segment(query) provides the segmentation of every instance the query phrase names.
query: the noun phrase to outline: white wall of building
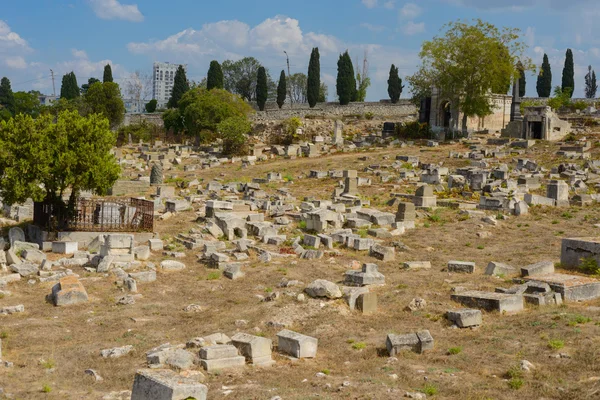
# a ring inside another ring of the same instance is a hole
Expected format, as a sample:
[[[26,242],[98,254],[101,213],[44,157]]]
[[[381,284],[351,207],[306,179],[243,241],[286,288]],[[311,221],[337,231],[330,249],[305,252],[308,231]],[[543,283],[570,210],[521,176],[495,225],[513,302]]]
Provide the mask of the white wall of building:
[[[154,62],[153,67],[153,99],[157,99],[157,108],[166,108],[168,102],[171,96],[173,87],[175,74],[180,64],[174,64],[166,62]],[[187,65],[183,65],[183,67],[187,72]]]

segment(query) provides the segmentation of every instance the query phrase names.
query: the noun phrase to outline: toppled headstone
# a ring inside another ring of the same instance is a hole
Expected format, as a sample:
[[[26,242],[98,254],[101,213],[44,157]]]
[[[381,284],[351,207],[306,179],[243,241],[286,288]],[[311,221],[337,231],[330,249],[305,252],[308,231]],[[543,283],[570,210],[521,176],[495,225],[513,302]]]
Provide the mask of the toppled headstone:
[[[284,330],[277,333],[278,341],[278,350],[295,358],[312,358],[316,357],[318,345],[318,339],[288,330]]]
[[[504,275],[509,276],[518,274],[518,270],[514,267],[510,266],[510,265],[498,262],[491,261],[488,264],[485,271],[485,275]]]
[[[59,283],[52,288],[52,300],[56,306],[65,306],[88,302],[88,294],[83,286],[76,276],[72,275],[69,275],[60,279]]]
[[[447,311],[447,318],[457,326],[460,328],[466,328],[471,327],[478,326],[482,324],[482,314],[480,310],[468,309],[458,309],[460,310]]]
[[[385,276],[378,271],[378,266],[374,264],[367,263],[362,265],[362,270],[360,271],[350,270],[345,273],[345,284],[350,285],[356,285],[361,286],[379,284],[385,284]]]
[[[309,284],[306,288],[305,291],[308,295],[314,298],[323,297],[330,299],[334,299],[341,298],[342,294],[340,289],[335,283],[322,279],[318,279]]]
[[[241,355],[245,357],[246,361],[256,366],[272,366],[275,362],[272,358],[272,340],[266,338],[243,333],[238,333],[231,338],[233,345],[237,348]]]
[[[200,383],[195,379],[178,374],[170,370],[143,369],[137,371],[134,382],[131,396],[131,400],[182,400],[186,399],[207,400],[208,387]]]
[[[245,366],[245,357],[239,356],[236,346],[224,344],[222,345],[218,345],[206,346],[202,348],[199,353],[202,367],[208,372],[212,372],[218,370],[241,367]]]
[[[474,273],[475,269],[475,263],[473,262],[457,261],[449,261],[447,265],[448,270],[449,272],[468,273],[470,274]]]
[[[551,261],[542,261],[537,263],[525,266],[521,268],[521,275],[524,277],[538,275],[551,274],[555,271],[554,267],[554,263]]]
[[[434,343],[432,336],[428,330],[425,330],[414,333],[398,335],[394,334],[387,334],[386,345],[390,358],[405,350],[409,350],[418,353],[422,353],[425,351],[433,349]]]
[[[465,292],[456,293],[451,295],[451,299],[460,303],[468,307],[474,307],[489,311],[507,312],[508,313],[522,311],[524,307],[523,296],[510,294],[475,291],[463,291]]]

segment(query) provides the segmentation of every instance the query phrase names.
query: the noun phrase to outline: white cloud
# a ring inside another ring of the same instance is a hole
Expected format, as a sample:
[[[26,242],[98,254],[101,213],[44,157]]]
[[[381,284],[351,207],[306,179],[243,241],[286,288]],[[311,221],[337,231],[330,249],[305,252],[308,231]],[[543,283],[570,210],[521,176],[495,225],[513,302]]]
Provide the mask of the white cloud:
[[[569,1],[559,0],[445,0],[446,2],[454,5],[482,9],[509,9],[522,11],[524,9],[538,6],[543,7],[549,7],[559,9],[576,7],[580,7],[585,4],[591,4],[597,0],[573,0]]]
[[[144,17],[138,8],[137,4],[128,5],[122,4],[117,0],[88,0],[95,14],[100,18],[109,20],[118,19],[135,22],[140,22],[144,20]]]
[[[5,58],[5,65],[10,68],[17,69],[23,69],[27,68],[27,64],[24,58],[20,56],[15,56],[13,57],[9,57]]]
[[[389,9],[389,10],[394,9],[395,5],[395,0],[388,0],[390,1],[386,1],[383,5],[384,8]]]
[[[386,28],[385,26],[379,25],[375,25],[368,23],[361,23],[360,26],[370,31],[375,32],[381,32],[385,30]]]
[[[366,7],[370,9],[376,7],[378,2],[378,0],[362,0],[362,2]]]
[[[87,59],[88,57],[87,53],[83,50],[73,49],[71,51],[72,55],[76,58],[80,58]]]
[[[422,13],[422,9],[417,4],[411,3],[406,3],[400,10],[399,12],[401,17],[404,18],[409,19],[413,19],[417,17]]]
[[[412,21],[409,21],[401,28],[402,32],[410,36],[425,32],[425,24],[424,22],[416,23]]]
[[[334,36],[315,32],[304,32],[298,20],[284,16],[277,16],[267,19],[255,26],[232,20],[206,24],[197,30],[190,28],[162,39],[143,42],[133,42],[128,44],[129,51],[134,54],[147,56],[149,61],[160,60],[188,64],[188,78],[199,81],[205,75],[211,60],[236,60],[246,56],[253,56],[268,68],[272,77],[276,78],[281,70],[287,68],[284,50],[289,54],[292,73],[307,72],[310,53],[313,47],[318,47],[321,55],[321,68],[323,80],[329,87],[329,99],[333,100],[335,96],[335,79],[339,54],[348,49],[352,58],[358,57],[361,61],[365,48],[369,50],[369,61],[371,73],[372,85],[368,92],[367,99],[376,100],[385,97],[389,69],[391,64],[401,65],[405,74],[414,71],[418,62],[417,51],[401,49],[395,47],[345,42]],[[424,29],[424,24],[417,24],[417,31]]]

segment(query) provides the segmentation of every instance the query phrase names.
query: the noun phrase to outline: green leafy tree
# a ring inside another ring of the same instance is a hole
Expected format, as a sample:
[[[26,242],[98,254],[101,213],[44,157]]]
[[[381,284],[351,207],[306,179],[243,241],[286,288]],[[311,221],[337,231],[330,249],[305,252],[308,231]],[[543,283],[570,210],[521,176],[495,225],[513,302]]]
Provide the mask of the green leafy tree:
[[[328,94],[328,89],[327,85],[323,82],[321,82],[319,89],[319,95],[318,102],[321,103],[327,102]]]
[[[208,90],[215,88],[219,89],[223,89],[224,85],[224,78],[222,69],[220,64],[215,60],[211,61],[207,76],[206,86]]]
[[[101,81],[97,79],[92,77],[93,78],[89,78],[87,83],[82,85],[81,88],[81,94],[84,95],[86,94],[89,89],[89,87],[95,83],[99,82]]]
[[[573,54],[571,49],[567,49],[566,54],[565,62],[562,74],[562,84],[561,88],[564,93],[567,92],[567,89],[570,89],[571,97],[575,89],[574,74],[574,65]]]
[[[260,67],[258,71],[257,78],[257,93],[256,95],[257,99],[257,103],[259,107],[260,111],[264,111],[266,102],[268,97],[267,75],[264,67]]]
[[[536,88],[539,97],[546,98],[550,97],[552,90],[552,76],[551,67],[546,53],[543,57],[543,61],[537,80]]]
[[[168,108],[177,108],[179,101],[188,90],[189,92],[189,83],[188,83],[185,70],[181,64],[177,70],[175,74],[172,92],[171,97],[168,102]]]
[[[78,98],[80,95],[80,89],[77,83],[77,79],[73,71],[64,75],[62,79],[61,92],[60,97],[67,100],[72,100]]]
[[[13,115],[15,112],[15,101],[14,94],[11,87],[11,82],[7,77],[3,77],[0,81],[0,105],[7,113],[7,115]]]
[[[316,47],[312,49],[312,50],[308,68],[307,87],[306,91],[307,95],[307,99],[310,107],[314,107],[317,103],[319,98],[320,82],[320,58],[319,49]]]
[[[307,102],[307,76],[303,73],[297,73],[291,75],[288,80],[286,86],[290,92],[292,102],[298,104],[302,104]]]
[[[34,118],[38,117],[41,111],[41,105],[37,94],[29,92],[21,92],[23,91],[14,93],[15,109],[15,115],[22,114],[29,115]]]
[[[262,65],[259,61],[252,57],[246,57],[237,61],[226,60],[222,64],[222,69],[224,76],[224,89],[232,93],[240,95],[243,98],[250,102],[256,100],[256,86],[258,75],[258,70]]]
[[[187,92],[182,98],[179,103],[179,108],[170,110],[162,115],[166,130],[171,130],[176,133],[185,133],[191,136],[197,137],[199,142],[204,142],[215,138],[218,124],[228,118],[235,117],[246,117],[253,112],[252,108],[239,96],[220,89],[207,90],[202,88],[196,88]]]
[[[519,73],[519,97],[525,97],[526,93],[526,76],[525,69],[520,60],[517,64],[517,69]]]
[[[103,83],[112,82],[113,82],[112,68],[110,64],[106,64],[104,68],[103,79]]]
[[[217,126],[218,133],[223,142],[223,153],[229,155],[242,155],[247,153],[247,135],[251,130],[251,122],[244,116],[233,116],[235,117],[230,117],[220,122]]]
[[[357,73],[356,82],[357,80],[357,85],[356,96],[355,101],[362,102],[364,102],[366,98],[367,92],[367,90],[371,83],[370,77],[366,76],[366,77],[362,74],[361,73]]]
[[[285,102],[287,89],[286,87],[286,78],[284,70],[281,71],[281,72],[279,81],[277,89],[277,103],[280,110]]]
[[[401,96],[402,91],[404,87],[402,84],[402,80],[399,76],[399,70],[393,63],[390,69],[388,81],[388,94],[392,103],[396,104],[399,100]]]
[[[516,74],[516,63],[518,59],[525,60],[523,53],[525,46],[519,39],[519,30],[505,28],[501,30],[490,24],[476,19],[471,23],[460,21],[449,23],[442,30],[442,35],[436,36],[433,40],[424,42],[420,54],[422,64],[417,72],[409,78],[413,99],[435,87],[439,90],[442,97],[448,99],[455,108],[462,113],[462,130],[466,131],[468,117],[477,116],[482,117],[491,114],[494,106],[492,97],[488,95],[494,87],[501,86],[502,82],[510,81]]]
[[[147,113],[153,113],[156,111],[157,105],[157,101],[156,99],[152,99],[145,105],[145,109]]]
[[[338,70],[336,83],[336,87],[340,105],[347,105],[354,99],[356,99],[356,81],[352,61],[347,50],[346,52],[340,55],[337,66],[338,66]]]
[[[84,103],[87,108],[86,113],[95,113],[100,114],[107,118],[110,124],[111,128],[115,129],[117,127],[121,124],[124,118],[125,108],[122,98],[120,89],[118,84],[113,82],[107,82],[103,83],[97,82],[92,84],[84,97]]]
[[[588,67],[588,72],[585,77],[585,94],[586,98],[595,98],[597,93],[598,85],[597,86],[595,71],[593,70],[591,65],[589,66]]]
[[[108,119],[97,114],[82,118],[77,111],[62,111],[56,118],[48,113],[35,119],[28,115],[21,114],[6,122],[0,122],[0,194],[7,204],[21,203],[32,197],[34,201],[42,201],[65,207],[62,197],[65,192],[71,191],[70,206],[74,205],[74,201],[82,190],[91,190],[100,195],[105,194],[118,178],[120,174],[120,168],[115,158],[110,152],[116,141],[115,134],[110,131]]]

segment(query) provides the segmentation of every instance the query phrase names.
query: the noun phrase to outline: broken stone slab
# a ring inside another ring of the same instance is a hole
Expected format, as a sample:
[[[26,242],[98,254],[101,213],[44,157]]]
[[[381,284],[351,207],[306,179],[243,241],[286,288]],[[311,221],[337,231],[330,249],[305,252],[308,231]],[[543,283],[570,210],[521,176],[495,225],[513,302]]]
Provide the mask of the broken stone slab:
[[[412,351],[418,353],[422,353],[425,351],[433,349],[434,341],[429,331],[425,330],[414,333],[397,335],[395,334],[388,334],[386,340],[386,347],[391,358],[392,357],[406,350]]]
[[[142,261],[147,261],[150,257],[151,256],[150,247],[145,245],[140,245],[142,246],[137,246],[133,248],[133,252],[135,259]]]
[[[223,272],[224,276],[230,279],[234,280],[242,277],[246,274],[241,270],[242,266],[241,264],[235,263],[230,263],[225,267]]]
[[[83,286],[76,276],[72,275],[69,275],[60,279],[58,284],[53,287],[51,296],[55,306],[67,306],[88,302],[88,294]]]
[[[551,274],[555,272],[554,262],[550,261],[542,261],[537,263],[526,266],[521,268],[521,275],[524,277],[539,275]]]
[[[482,324],[482,314],[480,310],[472,309],[461,309],[457,310],[447,311],[447,316],[448,320],[452,322],[460,328],[466,328],[471,327],[478,326]]]
[[[180,271],[186,268],[185,264],[181,262],[173,260],[165,260],[160,263],[160,265],[161,269],[166,272],[179,271]]]
[[[24,231],[19,227],[13,227],[9,229],[8,236],[11,249],[17,241],[21,242],[25,242],[26,240]]]
[[[318,343],[318,339],[288,330],[284,330],[277,333],[278,341],[278,350],[295,358],[315,358],[317,353]]]
[[[164,247],[163,241],[160,239],[149,239],[148,241],[148,245],[151,251],[162,251]]]
[[[547,283],[554,292],[561,294],[562,300],[569,301],[585,301],[595,299],[600,297],[600,280],[595,279],[588,277],[578,276],[565,274],[551,273],[552,274],[537,275],[533,277],[529,277],[523,278],[528,282],[535,281]]]
[[[476,267],[474,262],[458,261],[449,261],[447,265],[448,270],[449,272],[466,273],[470,274],[474,273]]]
[[[485,271],[485,275],[502,275],[509,276],[518,274],[518,270],[514,267],[503,263],[492,261],[488,263]]]
[[[488,311],[496,311],[509,313],[521,311],[524,309],[523,295],[516,295],[499,293],[476,291],[463,291],[465,292],[456,293],[451,295],[451,299],[464,305],[465,306],[479,308]]]
[[[431,269],[431,263],[428,261],[411,261],[403,263],[403,267],[405,269],[411,270],[426,269]]]
[[[256,366],[269,366],[274,364],[276,362],[272,358],[272,340],[267,338],[252,335],[244,333],[238,333],[232,337],[232,344],[237,348],[241,355],[245,357],[247,362],[249,362]]]
[[[370,255],[382,261],[393,261],[395,258],[395,247],[387,247],[377,244],[373,244],[370,249]]]
[[[343,287],[342,289],[344,294],[344,298],[349,306],[350,310],[354,310],[356,307],[356,303],[359,296],[369,292],[369,287]]]
[[[207,400],[208,388],[193,378],[180,375],[170,370],[143,369],[137,371],[135,378],[131,395],[131,400],[182,400],[186,399]]]
[[[10,270],[15,273],[19,274],[20,276],[25,277],[36,275],[39,271],[39,269],[37,265],[32,263],[21,263],[19,264],[14,264],[10,266]]]
[[[46,260],[46,256],[45,253],[39,250],[33,249],[26,249],[21,252],[21,256],[24,261],[26,262],[33,263],[39,265],[45,260]]]
[[[9,315],[17,313],[21,313],[25,311],[24,305],[17,305],[15,306],[8,306],[0,308],[0,315]]]
[[[148,283],[156,281],[156,271],[143,271],[141,272],[129,273],[129,276],[137,281],[137,282]]]
[[[107,349],[101,350],[100,355],[104,358],[118,358],[130,353],[135,348],[131,345],[126,345],[126,346],[111,348],[112,349]]]
[[[192,368],[197,358],[192,353],[177,346],[172,346],[169,344],[165,344],[153,349],[146,353],[146,359],[149,366],[156,367],[168,366],[177,370],[188,370]]]
[[[334,299],[341,298],[342,294],[339,287],[335,283],[322,279],[318,279],[309,284],[306,288],[305,291],[308,295],[314,298],[323,297],[330,299]]]

